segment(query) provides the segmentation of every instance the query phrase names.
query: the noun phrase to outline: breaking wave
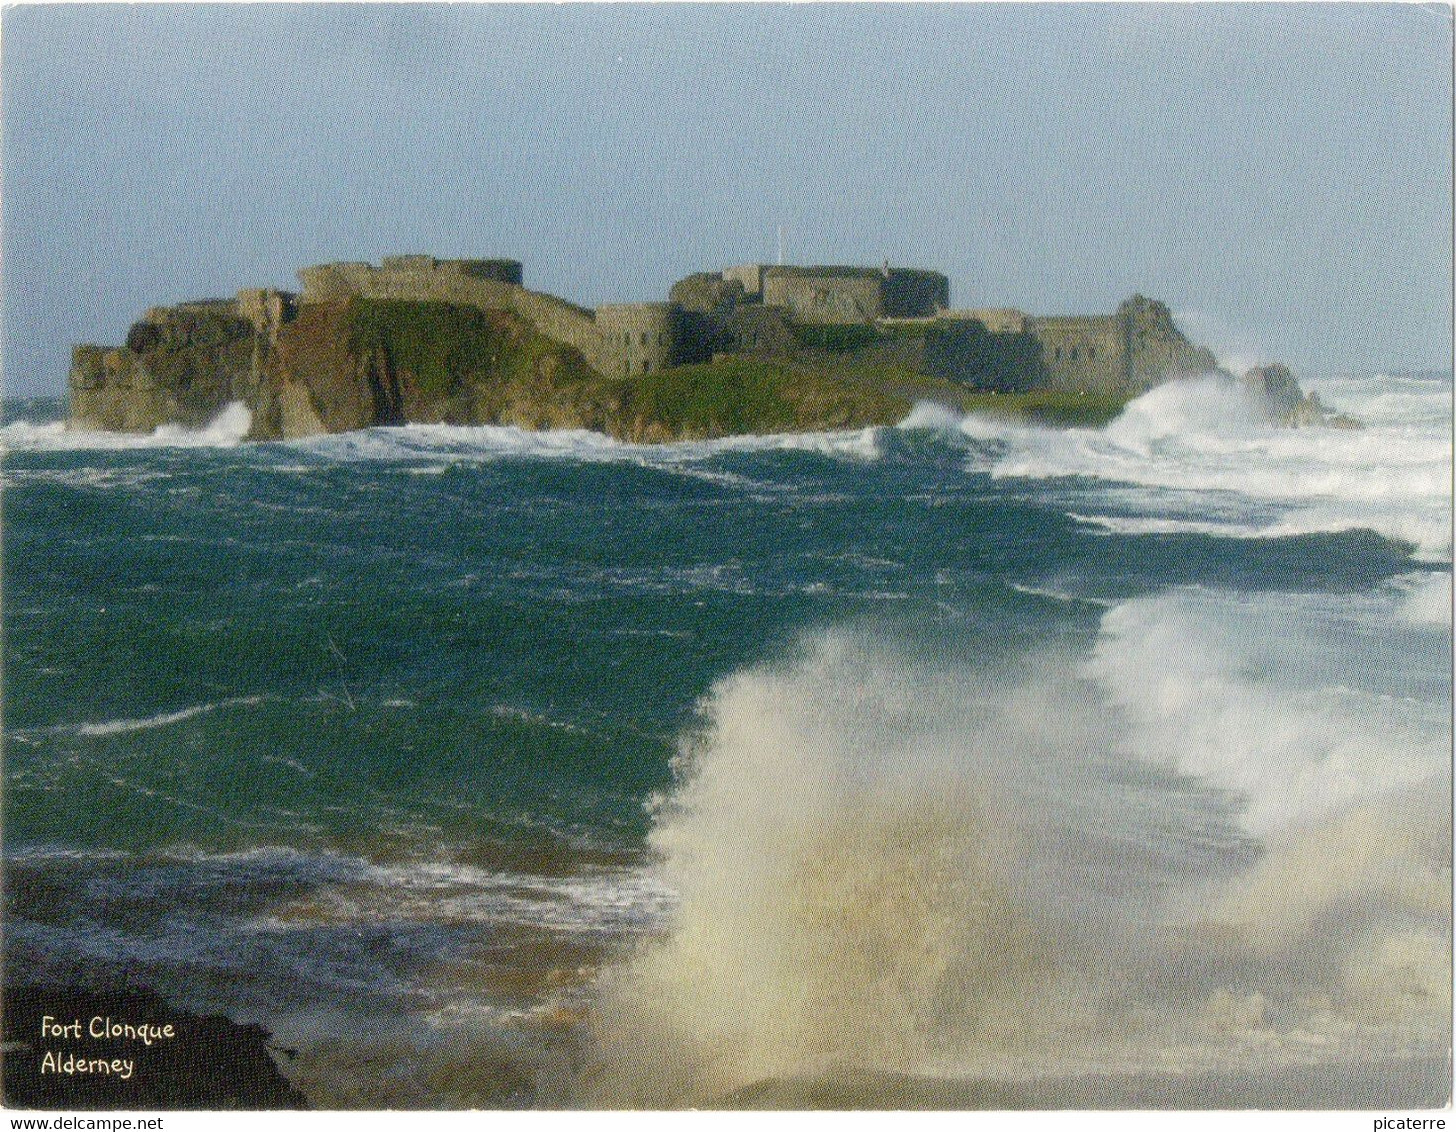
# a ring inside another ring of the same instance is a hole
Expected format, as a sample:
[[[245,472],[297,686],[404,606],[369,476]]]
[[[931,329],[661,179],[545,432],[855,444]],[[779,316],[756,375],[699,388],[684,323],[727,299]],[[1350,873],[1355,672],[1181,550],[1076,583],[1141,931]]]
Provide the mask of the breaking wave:
[[[232,447],[241,443],[251,428],[251,412],[243,402],[233,402],[226,406],[202,429],[190,429],[177,425],[163,425],[146,434],[83,430],[69,427],[65,421],[33,422],[20,419],[0,427],[0,450],[31,451],[115,450],[132,449]]]
[[[1279,428],[1255,421],[1237,387],[1215,378],[1167,382],[1131,402],[1118,417],[1102,429],[1047,429],[920,405],[900,427],[933,430],[970,442],[970,468],[1004,479],[1067,480],[1069,493],[1080,480],[1103,490],[1081,490],[1075,517],[1123,534],[1196,533],[1259,539],[1366,528],[1415,547],[1424,560],[1451,560],[1452,387],[1449,380],[1379,378],[1310,384],[1327,402],[1358,417],[1366,427],[1354,430],[1321,427]],[[1128,485],[1142,490],[1130,498]]]
[[[587,1100],[603,1105],[706,1105],[756,1081],[860,1068],[1017,1081],[1059,1074],[1236,1070],[1443,1051],[1449,1043],[1449,703],[1426,703],[1401,681],[1441,679],[1449,654],[1445,630],[1401,618],[1406,595],[1394,588],[1352,601],[1286,595],[1256,599],[1189,589],[1108,608],[1092,654],[1002,657],[971,664],[944,650],[854,631],[820,634],[792,661],[744,671],[721,682],[703,704],[703,729],[682,747],[678,789],[660,804],[652,840],[663,886],[678,895],[665,932],[603,975]]]
[[[433,460],[431,471],[439,471],[450,464],[468,464],[510,458],[562,459],[577,462],[631,462],[649,466],[668,467],[705,460],[731,452],[808,451],[834,457],[873,461],[883,456],[881,429],[869,428],[831,432],[730,437],[659,444],[629,443],[587,429],[532,430],[500,425],[465,426],[412,424],[289,441],[287,446],[328,460],[385,462]]]

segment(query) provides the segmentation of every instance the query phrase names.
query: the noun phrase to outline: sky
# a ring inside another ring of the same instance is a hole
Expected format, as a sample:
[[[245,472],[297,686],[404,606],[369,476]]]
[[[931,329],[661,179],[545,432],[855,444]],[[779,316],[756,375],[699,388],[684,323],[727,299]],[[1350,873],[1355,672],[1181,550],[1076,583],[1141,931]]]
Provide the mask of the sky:
[[[1108,312],[1134,291],[1165,300],[1187,332],[1235,364],[1282,359],[1302,375],[1450,367],[1452,335],[1452,13],[1445,5],[375,5],[25,5],[0,11],[0,386],[9,397],[62,392],[73,342],[119,343],[146,307],[262,285],[296,289],[299,266],[412,252],[521,259],[528,285],[586,304],[661,299],[683,274],[775,258],[782,225],[786,262],[918,265],[947,273],[954,307],[1013,306],[1041,314]]]

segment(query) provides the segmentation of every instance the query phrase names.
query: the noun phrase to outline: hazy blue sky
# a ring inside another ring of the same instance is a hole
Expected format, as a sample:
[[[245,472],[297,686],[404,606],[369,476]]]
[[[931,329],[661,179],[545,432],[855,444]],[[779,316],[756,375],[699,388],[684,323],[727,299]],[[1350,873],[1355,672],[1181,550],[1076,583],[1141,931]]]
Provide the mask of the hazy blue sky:
[[[3,15],[3,368],[7,394],[62,389],[71,341],[119,342],[145,306],[265,284],[293,287],[300,265],[410,251],[521,258],[529,285],[587,303],[663,298],[672,280],[694,270],[771,257],[781,222],[790,262],[892,263],[936,267],[950,275],[954,305],[1013,305],[1040,313],[1106,312],[1135,289],[1165,299],[1198,338],[1241,357],[1284,358],[1304,372],[1448,365],[1451,334],[1451,12],[1443,6],[495,6],[83,6],[5,8]]]

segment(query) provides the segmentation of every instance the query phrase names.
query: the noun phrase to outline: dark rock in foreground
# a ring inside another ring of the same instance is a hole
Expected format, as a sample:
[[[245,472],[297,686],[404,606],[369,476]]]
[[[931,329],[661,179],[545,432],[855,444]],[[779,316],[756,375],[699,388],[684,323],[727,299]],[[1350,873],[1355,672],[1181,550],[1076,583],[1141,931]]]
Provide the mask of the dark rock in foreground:
[[[270,1033],[261,1026],[238,1024],[221,1015],[202,1016],[175,1009],[153,991],[141,988],[99,992],[61,986],[17,986],[4,989],[3,1101],[6,1107],[30,1109],[203,1110],[256,1109],[306,1109],[307,1101],[289,1082],[273,1059]]]

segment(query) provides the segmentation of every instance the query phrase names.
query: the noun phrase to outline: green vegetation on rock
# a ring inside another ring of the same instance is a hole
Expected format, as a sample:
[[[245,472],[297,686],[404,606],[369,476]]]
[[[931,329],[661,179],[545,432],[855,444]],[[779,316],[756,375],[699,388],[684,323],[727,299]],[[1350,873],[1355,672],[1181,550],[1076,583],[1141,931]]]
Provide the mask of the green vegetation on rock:
[[[832,365],[731,357],[700,365],[677,367],[617,382],[625,414],[633,418],[631,427],[608,430],[635,439],[666,439],[862,427],[899,423],[917,401],[936,402],[964,412],[976,412],[1050,426],[1100,427],[1117,416],[1130,398],[1126,395],[1043,391],[995,394],[972,391],[955,382],[930,377],[893,365],[852,364]]]
[[[792,402],[786,397],[787,373],[782,368],[761,360],[736,359],[665,369],[619,382],[629,412],[646,426],[656,426],[676,436],[719,436],[751,431],[756,423],[764,433],[791,429],[796,415]]]
[[[795,324],[792,328],[795,337],[802,346],[838,353],[865,347],[878,341],[881,335],[874,326],[862,323],[846,323],[842,324]]]
[[[538,376],[546,357],[558,359],[555,369],[564,376],[587,377],[590,372],[584,363],[563,366],[559,363],[570,350],[530,329],[522,321],[505,313],[442,302],[356,299],[349,304],[349,350],[358,357],[382,351],[398,373],[408,375],[418,396],[427,400],[457,396],[471,384],[483,382],[507,383],[513,380]]]
[[[348,352],[361,362],[380,357],[401,388],[408,419],[513,424],[523,427],[587,427],[641,442],[894,423],[908,411],[912,398],[875,388],[871,382],[838,379],[831,368],[740,356],[660,370],[628,378],[606,378],[590,368],[577,352],[539,334],[530,323],[513,314],[443,303],[353,299],[348,306]]]
[[[829,372],[812,370],[763,359],[734,357],[703,364],[671,368],[621,382],[625,412],[633,419],[628,433],[635,439],[693,438],[853,427],[892,423],[902,418],[912,403],[906,398],[852,382],[839,381]]]

